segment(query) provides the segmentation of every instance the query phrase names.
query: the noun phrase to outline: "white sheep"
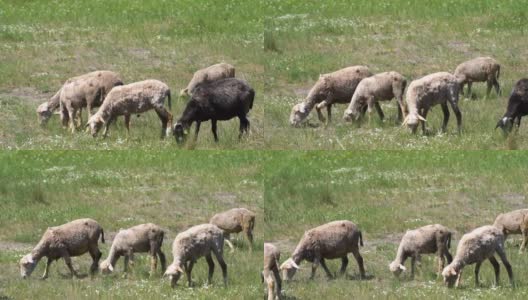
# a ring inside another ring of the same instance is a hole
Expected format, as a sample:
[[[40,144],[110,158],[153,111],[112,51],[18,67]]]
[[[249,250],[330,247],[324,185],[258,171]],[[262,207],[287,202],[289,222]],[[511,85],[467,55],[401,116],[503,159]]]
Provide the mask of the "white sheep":
[[[325,259],[332,259],[341,258],[342,262],[340,272],[342,276],[345,272],[348,262],[347,254],[352,252],[358,264],[361,278],[365,278],[365,272],[363,263],[363,259],[359,251],[359,245],[363,246],[362,234],[357,225],[349,221],[343,220],[328,223],[306,231],[294,251],[291,257],[284,262],[280,267],[286,280],[292,279],[296,272],[301,261],[306,260],[312,263],[311,279],[313,279],[318,265],[320,264],[325,271],[328,278],[333,277],[326,265]]]
[[[443,269],[442,274],[444,281],[448,287],[459,286],[463,268],[467,265],[476,264],[475,269],[475,283],[479,287],[479,280],[478,276],[481,265],[484,260],[488,259],[494,268],[495,274],[495,284],[499,284],[499,277],[500,267],[498,262],[493,255],[497,253],[501,259],[509,275],[510,282],[513,287],[513,274],[511,266],[507,259],[504,249],[504,235],[501,229],[491,225],[487,225],[478,228],[464,235],[459,242],[455,256],[452,262]]]
[[[412,230],[408,230],[403,236],[398,248],[395,260],[390,263],[389,268],[392,273],[396,276],[400,276],[401,272],[406,270],[404,264],[407,258],[411,257],[411,278],[414,278],[416,261],[420,261],[421,254],[437,254],[438,258],[438,273],[440,276],[445,264],[445,259],[447,259],[448,264],[452,262],[452,257],[449,251],[452,234],[448,228],[439,224],[432,225],[428,225]]]
[[[325,123],[325,119],[320,110],[325,107],[327,108],[328,119],[329,123],[331,119],[331,108],[334,103],[349,103],[360,81],[372,75],[367,66],[352,66],[330,73],[321,75],[310,91],[307,97],[304,101],[293,106],[290,116],[290,124],[293,126],[298,126],[306,119],[313,108],[315,107],[320,121]]]
[[[426,133],[425,123],[428,111],[435,105],[440,104],[444,115],[442,130],[445,132],[450,115],[447,104],[449,103],[457,118],[457,126],[459,133],[461,129],[462,116],[458,106],[459,85],[455,76],[446,72],[438,72],[426,76],[416,80],[412,81],[407,90],[406,97],[407,108],[409,112],[404,121],[402,126],[406,125],[415,133],[419,122],[421,121],[423,133]]]
[[[369,114],[369,123],[370,121],[372,111],[375,107],[381,120],[384,120],[384,115],[378,102],[379,101],[389,101],[394,98],[396,98],[398,102],[398,120],[402,122],[402,114],[405,113],[405,106],[403,102],[403,94],[407,83],[405,78],[397,72],[392,71],[377,74],[364,79],[359,82],[348,107],[344,113],[343,119],[346,121],[358,120],[366,108]]]
[[[490,57],[480,57],[461,63],[455,70],[454,74],[457,78],[460,85],[460,92],[463,92],[463,88],[466,83],[468,87],[466,95],[471,96],[471,88],[473,82],[487,82],[487,95],[488,97],[493,86],[494,87],[498,96],[501,93],[498,81],[500,74],[500,64],[494,59]]]
[[[165,137],[167,129],[172,127],[172,115],[164,106],[165,98],[168,98],[169,111],[171,107],[171,99],[170,88],[163,82],[151,79],[120,86],[115,88],[110,91],[99,109],[88,121],[86,125],[90,130],[93,137],[95,137],[103,125],[105,126],[104,137],[107,136],[109,126],[119,115],[124,115],[127,132],[127,137],[129,133],[130,118],[132,114],[139,114],[147,111],[153,109],[155,110],[162,123],[161,138]]]
[[[155,224],[148,223],[146,224],[140,224],[127,229],[121,229],[116,235],[113,241],[107,258],[100,263],[100,268],[103,273],[113,272],[115,266],[120,256],[124,256],[124,271],[128,272],[128,263],[134,263],[134,253],[141,253],[148,252],[151,257],[151,261],[150,276],[153,276],[157,267],[157,257],[159,257],[161,264],[162,272],[165,272],[166,266],[166,261],[165,256],[161,249],[162,247],[164,236],[164,230]]]
[[[208,222],[217,226],[224,231],[224,237],[225,241],[233,252],[234,247],[230,241],[230,234],[235,233],[244,232],[246,235],[250,244],[251,251],[253,247],[253,233],[255,222],[255,213],[247,209],[243,208],[234,208],[227,211],[215,214]]]
[[[197,85],[201,83],[214,81],[225,78],[230,78],[235,77],[235,69],[232,65],[225,63],[218,63],[197,71],[193,75],[192,79],[188,84],[186,88],[180,91],[180,96],[190,96]]]
[[[528,240],[528,209],[521,209],[513,211],[507,213],[499,214],[494,222],[494,226],[502,229],[506,239],[508,235],[513,234],[522,234],[523,240],[519,251],[522,252],[526,247]]]
[[[188,280],[188,285],[192,287],[191,274],[195,261],[204,256],[209,266],[208,281],[210,285],[214,271],[214,263],[211,254],[214,254],[222,270],[224,285],[227,285],[227,266],[223,258],[223,245],[224,241],[223,230],[212,224],[202,224],[190,228],[185,231],[178,234],[175,239],[172,246],[173,262],[167,269],[164,276],[169,276],[171,281],[171,287],[175,287],[182,273],[185,272]]]
[[[279,270],[280,252],[278,248],[274,245],[270,243],[264,243],[264,266],[262,276],[263,281],[265,281],[267,286],[268,300],[273,300],[280,299],[281,297],[282,284]]]
[[[95,221],[91,219],[79,219],[62,225],[54,227],[49,227],[43,235],[40,241],[30,253],[21,258],[19,265],[22,278],[28,278],[31,274],[42,257],[47,257],[47,264],[42,279],[48,278],[49,268],[53,261],[63,258],[70,271],[72,276],[78,277],[77,272],[73,269],[71,257],[79,256],[89,252],[93,261],[89,271],[92,275],[98,270],[98,262],[102,255],[98,246],[99,236],[104,244],[104,232],[101,226]]]

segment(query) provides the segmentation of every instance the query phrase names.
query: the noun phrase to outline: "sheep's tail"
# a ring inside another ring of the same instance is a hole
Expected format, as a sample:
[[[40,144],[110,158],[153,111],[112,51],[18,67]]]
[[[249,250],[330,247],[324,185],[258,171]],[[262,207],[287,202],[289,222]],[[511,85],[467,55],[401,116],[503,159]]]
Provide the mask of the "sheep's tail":
[[[362,233],[363,232],[359,231],[359,244],[362,248],[364,246],[363,241]]]
[[[101,227],[101,242],[104,243],[105,243],[104,232],[104,231]]]
[[[498,66],[496,75],[496,79],[498,80],[500,76],[500,72],[501,68],[499,64]]]
[[[249,92],[249,109],[252,109],[255,95],[255,91],[252,89],[250,89]]]
[[[164,233],[165,235],[164,231],[161,231],[161,232],[158,242],[160,246],[160,249],[162,244],[163,244],[164,238]]]
[[[446,240],[447,248],[449,249],[451,248],[451,244],[452,234],[450,231],[447,236],[447,242]]]
[[[168,101],[168,105],[170,111],[172,109],[171,98],[171,94],[170,89],[167,93]]]

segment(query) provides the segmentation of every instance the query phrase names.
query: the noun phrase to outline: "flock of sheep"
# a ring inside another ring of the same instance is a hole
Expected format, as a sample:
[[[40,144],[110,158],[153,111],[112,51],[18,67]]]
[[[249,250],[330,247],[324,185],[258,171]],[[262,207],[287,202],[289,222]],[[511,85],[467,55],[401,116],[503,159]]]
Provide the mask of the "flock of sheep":
[[[189,286],[192,286],[191,274],[195,261],[204,256],[209,266],[208,281],[210,285],[215,267],[212,257],[214,254],[222,271],[224,285],[227,285],[227,266],[223,258],[223,245],[225,241],[233,250],[233,246],[229,240],[230,234],[244,232],[249,240],[251,249],[253,244],[253,232],[255,224],[255,213],[245,208],[235,208],[214,215],[207,224],[194,226],[178,234],[172,244],[173,263],[167,267],[165,255],[162,250],[165,232],[162,228],[152,223],[142,224],[126,229],[119,230],[114,239],[107,258],[99,264],[102,255],[98,245],[98,241],[105,242],[103,229],[98,222],[91,219],[80,219],[58,226],[48,228],[39,242],[30,253],[21,258],[19,264],[21,276],[26,279],[31,275],[41,258],[47,257],[47,263],[42,279],[48,278],[49,272],[49,267],[54,260],[63,259],[71,272],[71,276],[80,277],[72,265],[71,257],[79,256],[88,252],[93,260],[90,270],[92,277],[100,267],[103,273],[113,272],[117,261],[122,255],[124,259],[124,272],[128,271],[129,262],[133,264],[135,253],[147,253],[151,256],[150,273],[151,277],[157,269],[157,259],[159,258],[163,274],[171,279],[171,287],[175,287],[182,274],[186,274]]]
[[[493,225],[483,226],[463,235],[459,242],[454,259],[449,251],[453,234],[447,227],[438,224],[424,226],[414,230],[407,231],[403,236],[397,251],[396,258],[389,265],[389,269],[395,276],[399,276],[407,268],[403,265],[407,259],[411,257],[411,278],[414,278],[416,261],[420,261],[421,254],[436,254],[438,258],[438,274],[443,276],[444,282],[448,287],[459,286],[463,267],[475,263],[475,283],[479,286],[479,280],[478,276],[481,265],[485,260],[489,260],[495,270],[495,284],[499,283],[500,266],[494,255],[497,254],[503,263],[508,273],[510,284],[514,285],[512,268],[505,254],[504,245],[507,236],[511,234],[522,234],[523,241],[520,247],[520,253],[526,248],[528,241],[528,209],[521,209],[498,215]],[[328,223],[306,231],[290,257],[280,265],[280,253],[277,247],[270,243],[264,243],[264,262],[263,279],[267,283],[268,300],[280,299],[282,282],[280,273],[282,270],[282,277],[287,280],[291,279],[299,268],[299,264],[304,260],[312,262],[311,279],[313,279],[318,265],[322,266],[328,278],[333,278],[332,274],[326,265],[325,259],[341,259],[342,263],[339,273],[344,276],[348,262],[347,254],[352,253],[358,265],[361,278],[365,278],[365,271],[363,259],[358,248],[363,245],[363,236],[357,225],[349,221],[342,220]],[[447,259],[448,266],[444,266]]]
[[[54,96],[39,106],[37,110],[41,125],[45,125],[55,111],[59,111],[63,127],[69,126],[73,134],[82,124],[82,109],[86,109],[88,113],[88,121],[85,125],[90,131],[94,138],[103,126],[105,138],[109,127],[119,116],[124,116],[128,137],[131,115],[143,113],[152,109],[156,112],[162,123],[161,139],[172,131],[178,143],[184,142],[192,123],[196,122],[195,139],[198,134],[201,122],[211,120],[214,139],[218,142],[217,129],[217,121],[226,120],[238,117],[240,121],[240,139],[242,134],[249,131],[250,123],[247,117],[248,112],[252,109],[255,92],[245,80],[235,78],[235,69],[232,65],[225,63],[219,63],[196,72],[186,88],[181,91],[180,96],[189,98],[182,115],[172,129],[173,116],[170,111],[171,107],[171,91],[168,85],[160,81],[151,79],[124,85],[123,81],[117,73],[109,71],[97,71],[68,79]],[[169,111],[164,107],[165,99],[168,99]],[[100,106],[98,111],[92,115],[92,108]]]
[[[441,105],[444,117],[441,131],[445,131],[450,115],[448,104],[450,105],[457,119],[457,128],[460,133],[462,121],[462,115],[458,106],[459,94],[463,91],[464,85],[467,85],[467,94],[471,95],[472,82],[487,82],[487,96],[493,87],[498,95],[502,92],[498,81],[501,68],[499,63],[491,57],[479,57],[460,64],[453,73],[443,72],[434,73],[413,81],[408,86],[404,103],[403,97],[407,84],[406,79],[400,74],[393,71],[373,75],[366,66],[354,66],[346,68],[327,74],[322,75],[312,88],[304,101],[293,106],[289,120],[292,126],[300,126],[306,119],[311,111],[315,108],[320,122],[327,122],[321,111],[326,106],[328,121],[331,120],[331,106],[336,103],[350,103],[343,116],[344,121],[357,121],[368,112],[369,123],[374,108],[383,121],[384,115],[378,101],[389,101],[395,97],[398,102],[398,120],[406,125],[415,133],[418,126],[421,122],[423,133],[426,133],[425,123],[429,110],[436,105]],[[514,123],[519,127],[521,117],[528,114],[528,79],[521,79],[516,84],[509,99],[507,111],[496,125],[508,133],[513,127]]]

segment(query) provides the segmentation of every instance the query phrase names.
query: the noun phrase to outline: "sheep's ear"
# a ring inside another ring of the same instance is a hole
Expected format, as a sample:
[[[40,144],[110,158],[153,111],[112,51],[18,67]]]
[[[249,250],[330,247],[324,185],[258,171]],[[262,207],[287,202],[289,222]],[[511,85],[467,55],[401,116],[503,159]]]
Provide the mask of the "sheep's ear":
[[[34,262],[32,255],[27,255],[26,258],[27,262],[33,264]]]
[[[184,273],[184,270],[179,266],[177,266],[176,268],[176,272],[177,271],[181,273]]]
[[[303,113],[304,114],[306,113],[306,109],[305,105],[301,104],[299,107],[299,112]]]
[[[114,269],[112,265],[110,264],[109,264],[108,268],[112,273],[114,270]]]
[[[409,116],[408,114],[403,121],[401,127],[403,127],[407,125]]]
[[[417,118],[424,122],[426,122],[426,119],[420,115],[418,114],[417,116],[419,117]]]
[[[455,269],[453,268],[450,269],[450,274],[453,275],[457,275],[457,273]]]
[[[102,123],[105,124],[105,120],[101,117],[103,116],[99,116],[98,120]]]
[[[291,265],[296,269],[300,269],[300,268],[292,259],[291,261]]]
[[[85,125],[85,128],[88,128],[90,124],[88,121]]]
[[[406,267],[401,264],[400,263],[399,267],[402,271],[406,271]]]

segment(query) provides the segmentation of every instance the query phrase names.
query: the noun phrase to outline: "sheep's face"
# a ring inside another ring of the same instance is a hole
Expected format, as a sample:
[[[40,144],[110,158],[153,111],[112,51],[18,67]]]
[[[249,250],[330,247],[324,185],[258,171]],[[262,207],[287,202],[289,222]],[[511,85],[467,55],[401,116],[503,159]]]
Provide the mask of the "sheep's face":
[[[173,133],[178,144],[182,144],[185,141],[188,134],[188,128],[181,123],[178,122],[174,127]]]
[[[189,88],[184,88],[186,89],[182,89],[180,92],[180,97],[189,97],[190,95],[188,89]]]
[[[406,270],[406,268],[401,264],[395,261],[393,261],[389,266],[390,271],[397,277],[399,277],[399,276],[402,272]]]
[[[25,255],[27,256],[22,257],[19,263],[21,277],[25,279],[29,277],[31,275],[35,268],[37,263],[33,258],[31,254]]]
[[[457,272],[452,266],[446,266],[442,272],[443,280],[447,287],[452,288],[455,284],[459,275],[460,271]]]
[[[46,102],[44,103],[43,103],[37,108],[37,112],[39,119],[40,125],[42,126],[46,125],[47,121],[51,118],[52,114],[51,110],[49,110],[48,103]]]
[[[299,267],[290,257],[289,259],[284,262],[280,267],[280,271],[281,270],[283,274],[283,278],[286,280],[291,280]]]
[[[171,286],[174,287],[175,287],[183,272],[184,272],[180,266],[173,264],[171,264],[167,269],[164,275],[165,276],[169,276],[169,277],[171,281]]]
[[[416,132],[420,119],[416,114],[410,114],[405,118],[403,126],[404,125],[408,125],[406,126],[414,133]]]
[[[88,121],[86,125],[88,127],[89,127],[91,135],[95,138],[97,135],[97,134],[105,123],[105,122],[101,116],[97,115],[93,115]]]
[[[102,273],[105,274],[109,274],[113,272],[113,266],[106,260],[104,260],[104,261],[100,263],[99,267]]]
[[[294,105],[291,112],[289,120],[291,126],[298,127],[304,119],[306,119],[309,113],[304,104],[305,103],[299,103],[295,105]]]
[[[512,130],[513,126],[513,118],[509,117],[503,117],[503,118],[499,120],[496,126],[496,128],[500,128],[499,127],[503,130],[504,133],[508,133]]]

